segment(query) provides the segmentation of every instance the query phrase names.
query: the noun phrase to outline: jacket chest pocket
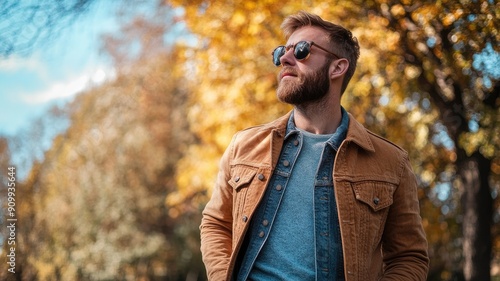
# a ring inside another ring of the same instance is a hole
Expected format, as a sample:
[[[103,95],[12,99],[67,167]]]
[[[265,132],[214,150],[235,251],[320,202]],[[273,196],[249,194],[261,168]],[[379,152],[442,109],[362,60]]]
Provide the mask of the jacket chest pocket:
[[[245,204],[247,200],[247,194],[254,178],[256,176],[258,168],[254,167],[244,166],[236,166],[231,169],[231,177],[228,182],[233,189],[233,219],[238,219],[237,216],[242,216],[245,214],[242,214]]]
[[[382,182],[367,182],[353,183],[352,186],[354,193],[355,197],[359,202],[365,204],[372,212],[377,212],[386,208],[393,204],[393,194],[396,186],[390,183]]]
[[[240,192],[242,188],[247,187],[255,176],[257,172],[258,168],[254,167],[241,166],[237,166],[231,169],[231,177],[229,181],[228,182],[233,188],[236,192]]]
[[[393,195],[396,188],[396,185],[387,182],[371,181],[364,181],[351,183],[352,190],[355,198],[355,202],[353,210],[354,214],[354,218],[360,234],[369,245],[377,245],[381,238],[390,207],[393,203]]]
[[[233,189],[233,246],[236,245],[246,226],[250,221],[252,215],[255,209],[257,202],[265,188],[266,178],[267,178],[258,167],[242,165],[238,165],[231,168],[231,177],[228,182],[228,183]]]

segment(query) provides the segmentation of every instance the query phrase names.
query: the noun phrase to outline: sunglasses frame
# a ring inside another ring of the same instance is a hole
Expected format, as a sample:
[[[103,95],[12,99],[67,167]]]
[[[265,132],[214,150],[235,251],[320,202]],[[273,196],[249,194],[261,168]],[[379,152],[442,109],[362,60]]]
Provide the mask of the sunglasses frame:
[[[275,48],[271,54],[273,58],[273,64],[276,66],[280,66],[281,64],[280,60],[282,56],[286,54],[287,53],[289,49],[293,48],[294,52],[294,56],[298,61],[302,61],[307,59],[310,55],[312,46],[315,46],[324,51],[332,55],[338,59],[340,59],[340,57],[332,52],[321,46],[312,41],[308,41],[302,40],[292,45],[287,46],[281,45]],[[309,46],[309,50],[307,56],[301,59],[300,59],[296,57],[296,49],[297,45],[305,43]],[[279,48],[284,48],[284,53],[276,60],[280,63],[278,64],[275,63],[275,53]]]

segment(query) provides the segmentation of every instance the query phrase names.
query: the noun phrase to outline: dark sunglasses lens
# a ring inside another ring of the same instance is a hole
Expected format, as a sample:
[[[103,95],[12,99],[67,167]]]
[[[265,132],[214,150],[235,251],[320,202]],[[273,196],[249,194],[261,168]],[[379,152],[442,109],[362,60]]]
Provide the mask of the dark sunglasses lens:
[[[285,54],[286,50],[284,46],[278,46],[273,52],[273,63],[277,66],[281,65],[280,58]]]
[[[310,52],[310,45],[308,42],[304,41],[299,41],[295,46],[294,51],[294,55],[296,59],[301,60],[307,58]]]

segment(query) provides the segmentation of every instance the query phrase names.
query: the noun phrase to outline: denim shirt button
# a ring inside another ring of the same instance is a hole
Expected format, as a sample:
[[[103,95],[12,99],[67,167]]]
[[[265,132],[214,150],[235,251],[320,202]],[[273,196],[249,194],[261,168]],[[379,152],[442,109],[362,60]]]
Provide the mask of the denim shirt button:
[[[287,167],[291,164],[290,163],[288,160],[284,160],[283,163],[284,166]]]
[[[261,238],[264,237],[265,234],[264,231],[260,231],[262,232],[259,232],[258,236]]]
[[[298,140],[294,140],[293,143],[295,146],[298,146],[299,142]]]
[[[278,184],[275,189],[278,191],[281,191],[282,189],[282,185]]]
[[[267,220],[263,220],[262,223],[263,226],[268,226],[269,225],[269,221]]]
[[[376,196],[373,200],[373,203],[376,205],[378,205],[380,201],[381,200],[377,197]]]
[[[258,177],[259,180],[263,181],[265,178],[266,177],[262,174],[259,174]]]

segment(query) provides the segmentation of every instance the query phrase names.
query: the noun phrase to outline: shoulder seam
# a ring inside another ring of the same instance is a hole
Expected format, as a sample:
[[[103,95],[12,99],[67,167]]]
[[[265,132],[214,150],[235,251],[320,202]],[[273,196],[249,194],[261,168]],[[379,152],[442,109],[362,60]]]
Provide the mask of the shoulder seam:
[[[400,146],[389,140],[367,129],[365,130],[371,135],[375,137],[380,140],[390,144],[395,147],[399,150],[404,154],[408,154],[407,151]]]

